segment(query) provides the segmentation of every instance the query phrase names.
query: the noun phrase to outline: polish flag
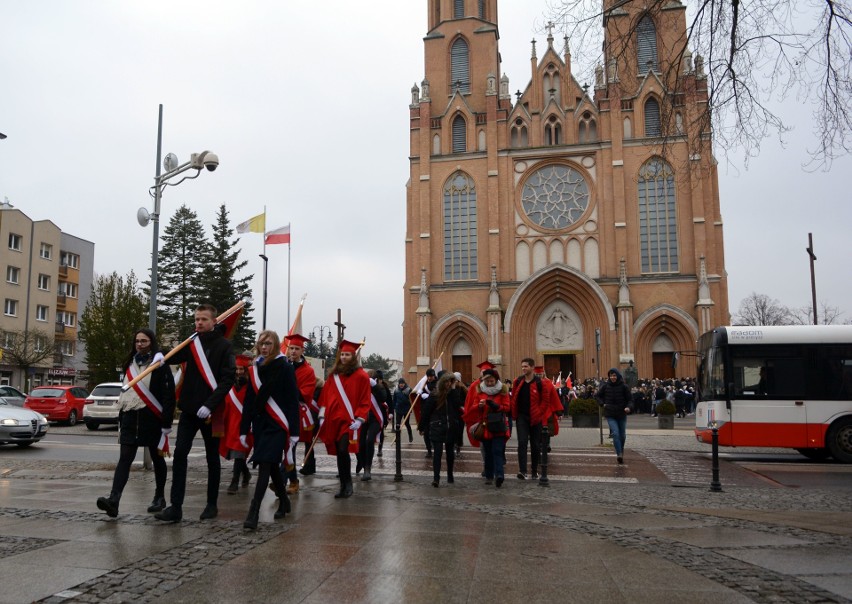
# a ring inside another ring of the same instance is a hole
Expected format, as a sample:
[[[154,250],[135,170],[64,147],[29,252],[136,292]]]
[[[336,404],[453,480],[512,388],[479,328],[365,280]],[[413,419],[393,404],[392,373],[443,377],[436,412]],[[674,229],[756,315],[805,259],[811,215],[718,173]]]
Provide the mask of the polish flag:
[[[291,240],[290,231],[290,224],[289,224],[281,228],[275,230],[269,231],[265,234],[265,244],[269,245],[274,244],[290,244]]]

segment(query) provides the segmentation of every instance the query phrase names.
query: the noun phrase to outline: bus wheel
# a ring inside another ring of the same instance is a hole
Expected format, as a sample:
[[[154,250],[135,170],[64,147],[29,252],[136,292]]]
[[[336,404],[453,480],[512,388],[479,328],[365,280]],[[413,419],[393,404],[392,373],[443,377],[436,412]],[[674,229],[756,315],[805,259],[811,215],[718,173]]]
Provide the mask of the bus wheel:
[[[852,416],[846,416],[834,422],[829,429],[827,434],[826,443],[833,457],[837,460],[844,463],[852,463]]]
[[[830,457],[831,453],[829,449],[825,448],[798,448],[797,451],[808,459],[816,461],[823,461]]]

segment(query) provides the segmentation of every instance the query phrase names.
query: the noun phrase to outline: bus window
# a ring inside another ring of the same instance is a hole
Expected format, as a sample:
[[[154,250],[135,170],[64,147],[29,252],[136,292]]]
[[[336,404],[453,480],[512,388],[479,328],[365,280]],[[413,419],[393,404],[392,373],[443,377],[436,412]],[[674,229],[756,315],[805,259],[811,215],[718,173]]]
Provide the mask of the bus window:
[[[733,367],[734,395],[746,397],[802,398],[806,396],[805,364],[801,357],[775,356],[770,349],[765,355],[733,358]]]
[[[822,348],[818,363],[819,367],[818,373],[822,387],[819,392],[820,397],[830,400],[852,400],[852,346],[831,346]]]

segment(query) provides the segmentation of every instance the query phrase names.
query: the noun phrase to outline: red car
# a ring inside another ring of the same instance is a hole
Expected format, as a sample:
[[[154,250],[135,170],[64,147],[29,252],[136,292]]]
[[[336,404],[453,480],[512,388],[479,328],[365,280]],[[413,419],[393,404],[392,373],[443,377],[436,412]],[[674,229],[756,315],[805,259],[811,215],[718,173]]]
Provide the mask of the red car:
[[[89,394],[87,390],[78,386],[42,386],[33,389],[26,398],[24,407],[42,414],[50,421],[64,421],[73,427],[83,415],[83,407]]]

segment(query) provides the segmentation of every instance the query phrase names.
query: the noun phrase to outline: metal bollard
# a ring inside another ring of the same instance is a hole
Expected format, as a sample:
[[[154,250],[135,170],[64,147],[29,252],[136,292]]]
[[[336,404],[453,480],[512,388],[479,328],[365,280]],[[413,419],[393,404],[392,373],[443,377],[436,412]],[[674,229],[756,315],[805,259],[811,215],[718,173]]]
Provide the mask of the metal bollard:
[[[403,480],[402,471],[401,446],[401,426],[399,423],[395,423],[394,431],[395,435],[395,456],[396,472],[394,478],[395,483]]]
[[[540,445],[541,449],[540,468],[540,476],[538,485],[542,487],[549,487],[549,480],[547,476],[548,460],[548,453],[550,437],[548,424],[544,423],[542,427]]]
[[[712,422],[712,478],[710,486],[710,492],[721,492],[722,488],[719,476],[718,442],[718,427],[716,422]]]

